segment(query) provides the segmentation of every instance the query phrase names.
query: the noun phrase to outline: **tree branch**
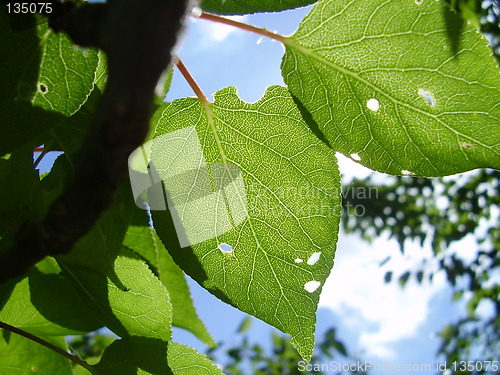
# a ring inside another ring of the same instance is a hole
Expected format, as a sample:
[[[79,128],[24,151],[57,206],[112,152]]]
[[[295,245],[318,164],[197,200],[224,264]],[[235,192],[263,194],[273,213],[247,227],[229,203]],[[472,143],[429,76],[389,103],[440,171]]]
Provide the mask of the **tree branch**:
[[[63,356],[67,358],[73,362],[83,367],[92,373],[94,373],[92,366],[85,361],[78,358],[68,353],[62,349],[43,339],[25,331],[0,321],[0,329],[2,329],[19,335],[35,342]]]
[[[111,205],[116,192],[127,176],[127,161],[131,152],[142,144],[149,129],[149,121],[153,104],[155,87],[161,74],[171,62],[171,51],[175,44],[188,6],[188,0],[110,0],[104,4],[89,4],[70,10],[66,15],[51,20],[50,25],[58,32],[66,32],[77,44],[102,48],[107,56],[109,71],[108,83],[95,119],[84,144],[75,158],[75,177],[61,197],[51,206],[47,215],[40,223],[27,223],[17,232],[14,246],[0,257],[0,283],[24,274],[30,267],[46,256],[68,253],[77,241],[91,229],[103,211]]]

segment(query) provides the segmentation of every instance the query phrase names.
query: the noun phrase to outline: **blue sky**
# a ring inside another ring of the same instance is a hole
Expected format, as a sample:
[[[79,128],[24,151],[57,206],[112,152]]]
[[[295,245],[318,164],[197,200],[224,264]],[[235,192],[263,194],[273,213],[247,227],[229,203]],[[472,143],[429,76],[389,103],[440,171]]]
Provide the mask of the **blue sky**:
[[[396,242],[382,238],[369,245],[357,236],[341,233],[334,267],[331,275],[323,287],[318,314],[318,338],[329,327],[336,326],[341,339],[347,343],[350,352],[365,360],[385,364],[427,363],[435,365],[435,356],[439,343],[436,335],[444,325],[460,313],[450,302],[451,294],[442,274],[436,278],[432,284],[417,285],[411,279],[403,290],[396,282],[388,285],[383,282],[386,270],[394,270],[396,276],[413,267],[418,260],[431,255],[429,247],[422,249],[409,243],[407,253],[402,255]],[[192,19],[188,25],[186,34],[178,50],[179,55],[207,96],[226,86],[237,86],[240,98],[252,102],[259,100],[268,86],[275,84],[284,85],[279,70],[284,48],[277,42],[234,28],[204,20]],[[235,345],[239,340],[233,335],[245,315],[217,300],[192,281],[190,286],[200,315],[217,341]],[[259,14],[235,18],[241,21],[287,35],[291,35],[310,8],[303,8],[276,14]],[[340,168],[347,182],[354,176],[365,177],[370,171],[339,155]],[[177,71],[167,100],[195,95]],[[271,327],[255,319],[250,333],[253,340],[269,343]],[[174,336],[176,340],[194,346],[203,351],[205,347],[189,334],[176,329]],[[378,266],[388,255],[392,259],[382,267]]]

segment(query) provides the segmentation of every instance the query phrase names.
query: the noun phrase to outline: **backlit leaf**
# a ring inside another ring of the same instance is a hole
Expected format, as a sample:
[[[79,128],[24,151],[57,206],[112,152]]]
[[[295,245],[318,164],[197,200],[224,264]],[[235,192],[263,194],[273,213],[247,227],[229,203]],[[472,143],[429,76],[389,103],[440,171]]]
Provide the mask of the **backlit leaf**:
[[[171,335],[172,309],[167,290],[151,272],[145,263],[130,251],[124,249],[115,260],[114,269],[110,269],[106,274],[78,265],[62,262],[62,268],[65,274],[73,280],[86,304],[93,310],[100,321],[116,334],[123,337],[134,335],[163,340],[169,340]]]
[[[320,0],[302,22],[297,32],[286,41],[286,52],[282,64],[283,77],[292,92],[306,106],[333,149],[374,170],[393,174],[435,176],[447,175],[482,167],[500,168],[500,73],[485,40],[474,27],[466,24],[441,2],[433,0],[406,0],[402,2],[379,0],[360,2],[344,0]]]
[[[147,212],[136,208],[134,212],[132,223],[129,228],[123,244],[134,251],[147,261],[148,264],[153,270],[163,284],[167,289],[169,294],[173,312],[173,325],[190,331],[206,344],[210,346],[215,346],[215,342],[203,323],[199,318],[196,312],[184,274],[181,269],[177,266],[168,252],[164,247],[153,228],[150,227]]]
[[[76,112],[86,100],[94,85],[95,73],[99,58],[96,50],[78,48],[62,33],[57,35],[49,29],[46,23],[30,28],[18,31],[12,31],[7,16],[5,7],[0,6],[0,71],[4,72],[0,89],[0,155],[10,152],[23,144],[32,142],[35,137],[61,122]]]
[[[216,93],[214,103],[202,106],[197,99],[183,99],[175,101],[166,107],[156,127],[155,139],[151,146],[151,159],[157,173],[164,181],[175,208],[172,216],[166,211],[153,211],[154,226],[166,247],[183,270],[211,292],[226,302],[269,323],[292,336],[292,341],[303,357],[310,358],[314,344],[315,314],[321,288],[332,267],[340,215],[340,192],[339,175],[334,153],[315,137],[307,127],[287,90],[274,85],[257,103],[244,103],[238,97],[234,88],[226,88]]]
[[[184,345],[176,343],[173,343],[168,346],[168,363],[174,375],[223,375],[222,371],[218,368],[215,365],[209,358],[194,349]]]

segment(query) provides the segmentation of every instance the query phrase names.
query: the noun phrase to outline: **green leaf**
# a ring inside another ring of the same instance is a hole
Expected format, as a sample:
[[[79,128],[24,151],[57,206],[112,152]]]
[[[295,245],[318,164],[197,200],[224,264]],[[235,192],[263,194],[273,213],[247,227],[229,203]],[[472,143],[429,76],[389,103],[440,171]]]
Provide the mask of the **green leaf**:
[[[223,375],[222,371],[218,368],[215,365],[208,357],[192,348],[178,343],[173,343],[168,345],[168,363],[174,375]]]
[[[305,123],[286,88],[274,86],[256,103],[244,103],[238,98],[235,88],[227,88],[215,93],[215,103],[202,106],[197,99],[176,100],[166,107],[156,128],[156,137],[151,146],[151,161],[167,187],[174,204],[174,218],[166,211],[153,211],[154,227],[177,264],[200,284],[219,298],[291,335],[293,344],[305,359],[311,356],[314,344],[315,314],[321,288],[332,267],[340,217],[340,187],[339,174],[334,153],[315,137]]]
[[[33,142],[35,138],[76,112],[86,100],[94,85],[95,73],[99,58],[97,51],[78,48],[62,33],[56,34],[49,30],[46,23],[25,30],[13,32],[10,27],[6,12],[6,8],[2,6],[0,10],[0,71],[4,72],[0,89],[0,122],[2,126],[0,133],[0,155],[10,152],[25,144],[36,146]]]
[[[38,143],[43,144],[48,151],[62,151],[70,156],[74,155],[80,148],[88,133],[88,129],[95,117],[102,95],[101,89],[95,87],[88,99],[76,113],[51,129],[48,133],[43,135]]]
[[[202,0],[201,5],[202,9],[209,12],[228,15],[253,13],[262,12],[273,12],[296,8],[312,4],[318,0],[249,0],[245,1],[231,0]]]
[[[61,268],[75,283],[85,303],[92,308],[99,320],[107,327],[119,336],[125,336],[134,335],[164,340],[169,340],[171,336],[172,309],[167,290],[151,272],[145,263],[134,254],[128,250],[123,249],[115,261],[114,268],[104,274],[81,265],[76,265],[63,262]]]
[[[485,40],[474,27],[464,23],[441,2],[431,0],[396,2],[377,0],[366,2],[355,2],[344,0],[320,0],[303,21],[295,34],[285,41],[286,51],[282,64],[283,77],[292,92],[305,106],[334,150],[339,151],[369,168],[391,174],[439,176],[457,173],[480,167],[500,168],[500,73]],[[450,40],[447,33],[451,24],[455,38]]]
[[[161,242],[153,228],[150,227],[148,215],[146,211],[135,208],[133,220],[127,232],[123,245],[131,249],[145,259],[167,290],[171,300],[173,315],[172,325],[188,330],[198,337],[203,342],[210,346],[216,345],[213,339],[203,323],[199,318],[195,309],[184,274],[181,269],[177,266],[170,255]]]
[[[11,375],[11,374],[22,375],[27,375],[35,373],[42,374],[72,375],[71,366],[69,360],[49,349],[37,343],[13,333],[0,330],[0,374]],[[63,337],[44,338],[44,339],[61,348],[67,351],[67,346]]]
[[[159,81],[155,89],[155,95],[156,93],[155,102],[158,105],[162,105],[166,96],[170,89],[173,79],[174,67],[172,66],[167,69],[161,76]]]
[[[402,275],[399,278],[399,283],[402,288],[405,286],[411,274],[411,273],[407,271]]]
[[[237,328],[237,333],[241,334],[244,333],[250,328],[252,321],[251,317],[247,316],[241,323],[238,329]]]
[[[95,318],[91,311],[78,296],[71,282],[60,275],[60,269],[53,258],[46,258],[30,270],[28,276],[16,284],[13,290],[9,292],[7,284],[0,286],[0,320],[38,336],[56,335],[61,336],[79,334],[96,330],[102,326]]]
[[[130,194],[130,189],[127,185],[120,190],[116,200],[112,207],[103,213],[96,224],[89,233],[79,240],[75,246],[69,254],[57,256],[57,260],[67,265],[71,264],[75,266],[82,265],[80,266],[92,269],[104,274],[113,268],[113,264],[118,253],[122,247],[122,243],[131,220],[132,208],[133,203]]]
[[[97,375],[173,375],[167,363],[167,342],[161,340],[143,337],[132,336],[117,340],[106,349],[100,362],[94,366]]]
[[[101,101],[107,78],[107,67],[104,53],[99,52],[99,63],[96,70],[96,75],[94,87],[87,100],[78,111],[61,123],[52,128],[48,133],[43,135],[38,144],[44,144],[46,150],[62,151],[69,155],[74,155],[80,148],[87,135],[89,127],[94,120]]]

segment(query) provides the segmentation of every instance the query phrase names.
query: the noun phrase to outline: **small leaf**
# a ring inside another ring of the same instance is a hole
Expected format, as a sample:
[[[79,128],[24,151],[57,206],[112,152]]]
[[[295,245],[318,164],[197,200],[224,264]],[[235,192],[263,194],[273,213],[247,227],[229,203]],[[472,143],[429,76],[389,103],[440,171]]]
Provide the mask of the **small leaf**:
[[[464,291],[458,291],[454,293],[452,299],[454,302],[460,299],[464,295]]]
[[[51,350],[31,340],[10,332],[0,330],[0,374],[10,375],[11,374],[32,374],[34,373],[45,374],[72,375],[70,361]],[[67,350],[67,346],[63,337],[54,337],[48,338],[44,337],[43,339],[53,344],[62,349]]]
[[[256,103],[244,103],[237,97],[235,88],[227,88],[216,93],[214,103],[202,106],[197,99],[176,100],[167,106],[157,125],[155,139],[151,144],[151,159],[157,174],[167,185],[168,194],[175,200],[173,212],[177,221],[166,211],[152,211],[155,229],[176,262],[187,273],[217,297],[291,335],[293,344],[305,359],[311,356],[314,343],[315,314],[321,288],[332,267],[340,217],[340,184],[335,155],[309,131],[288,91],[275,85]],[[151,204],[160,206],[161,201],[150,200]],[[139,152],[136,168],[141,166]],[[211,178],[217,189],[212,191]]]
[[[357,162],[377,171],[399,175],[443,176],[482,167],[500,168],[500,73],[486,41],[475,28],[466,24],[461,28],[462,20],[442,2],[431,0],[398,2],[381,0],[358,2],[343,0],[320,0],[303,20],[295,34],[285,40],[286,51],[282,64],[282,74],[290,90],[305,106],[334,150],[347,156],[356,155]],[[450,41],[448,33],[451,21],[456,37]]]
[[[410,272],[405,272],[404,274],[399,277],[399,283],[401,287],[404,287],[406,284],[411,274]]]
[[[156,96],[155,101],[157,105],[162,105],[166,96],[170,89],[173,77],[173,73],[174,71],[173,66],[169,68],[161,75],[161,76],[159,81],[155,89],[155,94]]]
[[[284,1],[280,0],[268,0],[264,2],[257,0],[248,0],[243,2],[236,0],[202,0],[201,5],[202,9],[209,12],[226,15],[243,14],[262,12],[273,12],[296,8],[311,4],[318,0],[288,0]]]
[[[423,279],[424,273],[423,271],[419,271],[416,273],[416,277],[419,284],[421,284]]]
[[[387,257],[383,259],[383,260],[379,262],[379,267],[381,267],[385,265],[385,264],[391,260],[391,256],[387,256]]]
[[[391,272],[393,271],[389,271],[385,273],[384,279],[385,283],[389,283],[391,281],[393,273]]]
[[[119,336],[135,335],[164,340],[169,340],[171,336],[172,310],[167,290],[151,272],[145,263],[128,250],[123,249],[115,261],[114,268],[104,274],[83,266],[60,261],[61,267],[66,275],[73,280],[86,304],[91,307],[102,323]]]
[[[168,348],[168,363],[174,375],[223,375],[222,371],[218,368],[215,365],[208,357],[187,346],[176,343],[171,343]]]
[[[0,133],[0,155],[10,152],[25,144],[36,146],[34,139],[76,112],[87,99],[94,85],[95,73],[99,59],[97,50],[77,48],[63,33],[55,34],[48,27],[46,23],[24,30],[13,32],[10,27],[5,7],[0,7],[0,70],[8,73],[3,75],[0,87],[0,121],[2,125]]]
[[[237,333],[241,333],[239,334],[246,332],[250,327],[252,322],[252,318],[249,316],[247,316],[242,322],[237,330]]]
[[[166,341],[150,338],[133,336],[117,340],[104,351],[102,358],[99,363],[93,366],[97,375],[173,375],[167,363],[167,347],[169,346]]]
[[[173,325],[190,331],[194,334],[202,341],[210,346],[215,346],[215,342],[203,323],[199,318],[195,309],[184,274],[180,268],[175,264],[172,258],[161,242],[153,228],[150,227],[147,212],[136,208],[135,209],[132,223],[128,229],[123,245],[131,249],[145,259],[168,291],[173,311]]]

